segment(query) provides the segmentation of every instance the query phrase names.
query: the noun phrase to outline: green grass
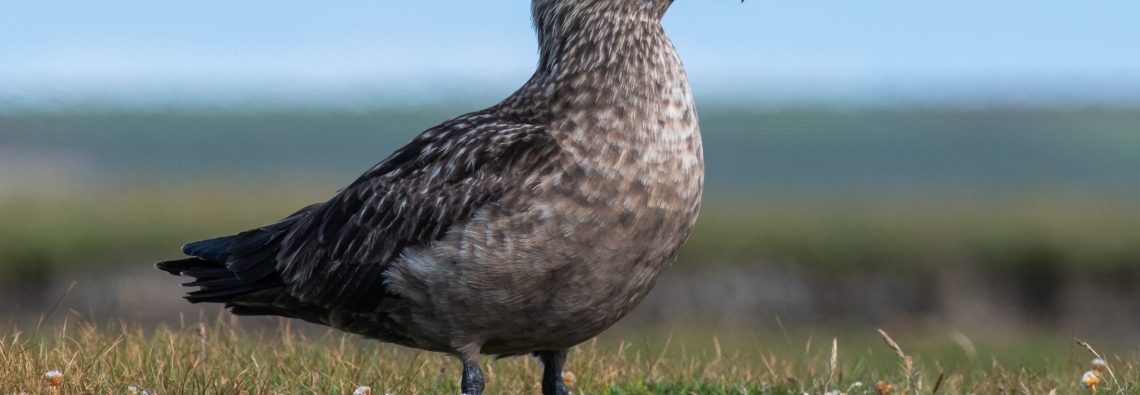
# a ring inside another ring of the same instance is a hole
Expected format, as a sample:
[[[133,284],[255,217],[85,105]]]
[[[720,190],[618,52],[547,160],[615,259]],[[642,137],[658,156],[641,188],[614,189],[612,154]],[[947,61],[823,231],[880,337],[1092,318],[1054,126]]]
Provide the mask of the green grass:
[[[130,324],[96,325],[76,322],[25,331],[11,330],[0,336],[0,393],[124,393],[129,386],[144,388],[155,394],[252,394],[299,393],[349,394],[359,385],[368,385],[378,394],[457,394],[458,365],[452,357],[389,346],[332,331],[294,330],[286,320],[275,329],[248,330],[226,318],[203,324],[194,322],[171,328],[146,329]],[[692,333],[665,337],[626,335],[588,342],[574,349],[567,366],[573,391],[580,394],[818,394],[834,390],[850,394],[878,394],[877,386],[890,385],[896,393],[923,394],[936,393],[1079,393],[1078,381],[1092,356],[1066,340],[1025,354],[1036,363],[1027,364],[1003,355],[988,355],[989,346],[979,343],[978,354],[963,358],[962,347],[945,348],[949,341],[900,336],[901,348],[897,352],[872,333],[849,334],[794,343],[791,339],[755,338],[745,340]],[[541,367],[534,358],[484,359],[489,393],[536,393]],[[1107,356],[1120,387],[1115,387],[1111,378],[1105,376],[1099,388],[1104,393],[1139,393],[1138,355]],[[65,376],[61,389],[55,392],[41,379],[48,370],[60,370]],[[927,345],[910,349],[913,342]]]

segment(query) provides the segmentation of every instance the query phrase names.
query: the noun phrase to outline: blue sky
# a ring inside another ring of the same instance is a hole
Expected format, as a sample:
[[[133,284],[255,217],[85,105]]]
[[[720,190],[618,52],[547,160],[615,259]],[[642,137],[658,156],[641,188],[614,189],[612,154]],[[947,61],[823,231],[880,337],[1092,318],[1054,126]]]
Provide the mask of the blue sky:
[[[536,58],[526,0],[343,1],[335,2],[250,0],[234,1],[110,0],[104,1],[0,0],[0,103],[30,105],[66,101],[141,103],[217,102],[272,100],[335,103],[448,100],[456,97],[501,96],[528,77]],[[1140,102],[1140,1],[960,0],[938,2],[891,0],[817,0],[795,1],[678,0],[664,22],[682,54],[700,97],[773,101],[813,101],[1070,100],[1100,102]]]

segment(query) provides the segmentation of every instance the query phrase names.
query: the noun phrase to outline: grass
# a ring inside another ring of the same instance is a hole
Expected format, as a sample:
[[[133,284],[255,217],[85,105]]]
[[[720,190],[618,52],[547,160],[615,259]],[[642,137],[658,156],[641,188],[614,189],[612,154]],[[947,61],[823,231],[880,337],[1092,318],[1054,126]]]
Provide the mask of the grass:
[[[126,323],[99,325],[72,322],[39,329],[11,330],[0,339],[0,393],[126,393],[130,387],[153,394],[254,394],[299,393],[348,394],[361,385],[370,386],[376,394],[457,394],[458,365],[452,357],[385,345],[333,331],[296,330],[284,319],[276,328],[249,330],[232,319],[220,319],[149,329]],[[844,336],[787,348],[706,337],[700,339],[669,335],[662,341],[642,345],[612,339],[591,341],[573,349],[567,368],[569,385],[579,394],[848,394],[1019,393],[1034,394],[1086,392],[1078,382],[1093,356],[1080,346],[1069,343],[1070,357],[1034,368],[1009,363],[999,357],[977,357],[965,363],[943,361],[944,355],[909,351],[907,341],[898,343],[884,332],[872,343],[860,343],[869,339],[861,334],[849,343]],[[489,393],[537,393],[541,367],[532,357],[498,360],[484,359]],[[1100,373],[1099,391],[1106,393],[1139,393],[1140,375],[1137,356],[1105,356],[1114,374]],[[53,388],[43,377],[50,370],[58,370],[65,376],[59,388]]]

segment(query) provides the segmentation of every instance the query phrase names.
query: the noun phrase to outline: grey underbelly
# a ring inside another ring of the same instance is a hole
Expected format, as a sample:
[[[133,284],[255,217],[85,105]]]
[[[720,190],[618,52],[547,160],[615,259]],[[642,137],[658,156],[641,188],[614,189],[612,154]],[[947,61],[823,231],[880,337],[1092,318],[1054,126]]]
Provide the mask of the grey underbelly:
[[[636,306],[655,281],[660,264],[608,262],[607,265],[624,266],[630,270],[583,270],[595,265],[571,263],[554,270],[505,276],[485,275],[473,281],[470,277],[449,285],[439,285],[417,295],[406,308],[386,314],[398,327],[397,333],[416,341],[414,347],[434,349],[445,348],[456,349],[470,342],[482,344],[482,352],[488,354],[514,354],[537,350],[566,348],[591,338],[610,326]]]
[[[420,348],[458,348],[471,343],[480,343],[485,354],[517,354],[536,350],[565,348],[589,339],[609,327],[638,304],[652,286],[661,270],[672,258],[680,240],[660,240],[645,234],[669,231],[665,220],[652,220],[653,230],[635,229],[603,220],[578,222],[572,225],[545,217],[546,227],[529,227],[527,232],[502,230],[523,220],[502,217],[496,222],[482,217],[460,234],[451,235],[430,247],[411,249],[388,272],[389,287],[406,300],[408,306],[402,311],[390,313],[390,317],[408,337],[420,339]],[[560,219],[582,218],[570,213]]]

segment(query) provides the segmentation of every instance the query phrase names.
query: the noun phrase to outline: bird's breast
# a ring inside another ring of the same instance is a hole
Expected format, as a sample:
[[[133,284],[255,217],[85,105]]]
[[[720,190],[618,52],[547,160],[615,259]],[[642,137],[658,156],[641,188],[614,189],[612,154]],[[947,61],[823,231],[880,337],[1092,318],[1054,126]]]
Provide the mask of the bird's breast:
[[[603,109],[592,115],[592,119],[567,123],[587,126],[567,134],[573,137],[563,142],[562,172],[551,180],[553,192],[564,204],[561,209],[567,211],[567,221],[579,220],[580,224],[565,224],[580,227],[600,226],[608,229],[614,244],[630,249],[651,248],[664,254],[671,254],[687,237],[697,215],[703,183],[703,153],[697,119],[690,100],[680,98],[674,101],[667,100],[653,112],[624,109]],[[633,116],[619,117],[619,113]]]

